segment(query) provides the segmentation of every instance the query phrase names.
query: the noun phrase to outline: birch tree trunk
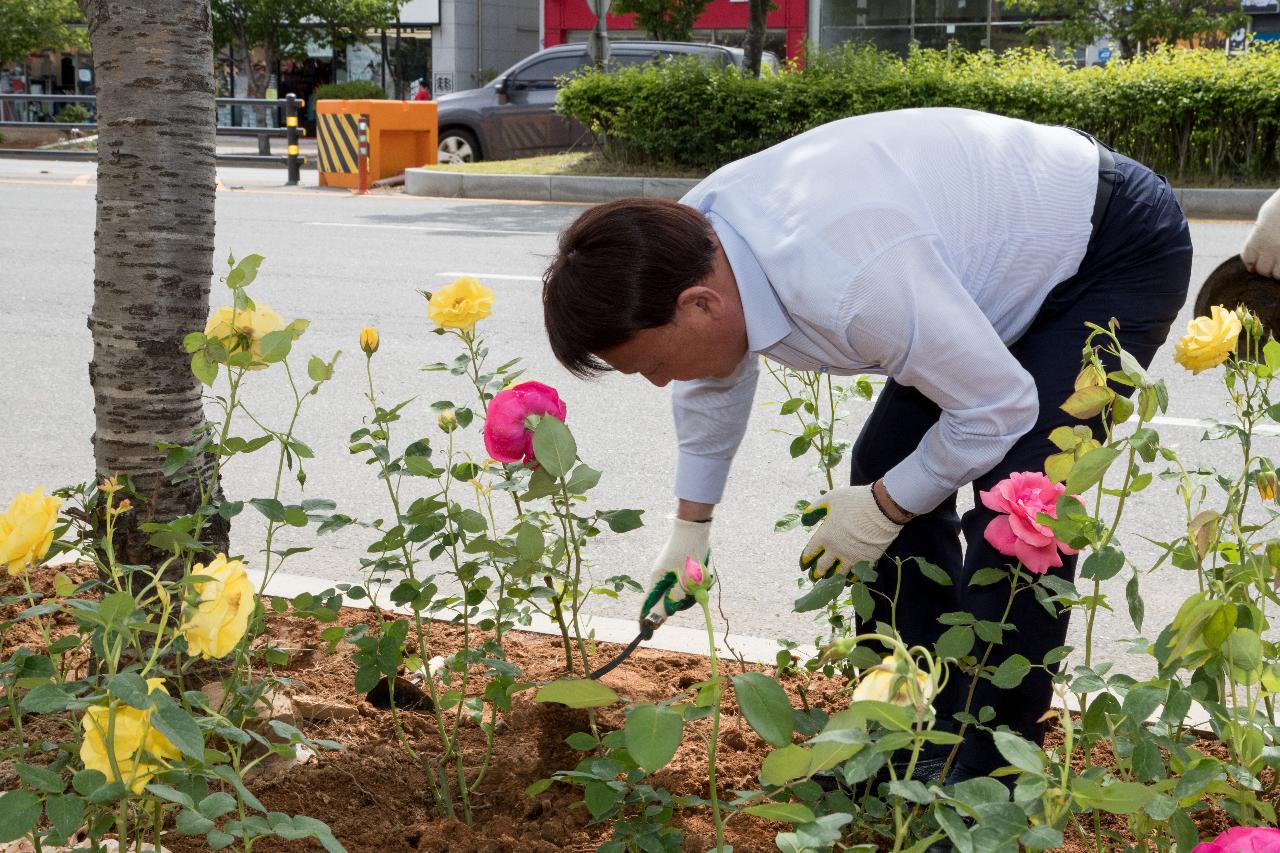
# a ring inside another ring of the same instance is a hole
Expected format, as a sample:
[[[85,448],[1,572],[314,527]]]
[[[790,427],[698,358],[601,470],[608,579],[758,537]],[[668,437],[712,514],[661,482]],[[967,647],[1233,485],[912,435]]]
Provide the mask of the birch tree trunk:
[[[198,507],[201,484],[213,475],[212,457],[206,454],[173,479],[162,473],[166,454],[157,444],[190,445],[193,433],[205,425],[201,386],[193,375],[181,343],[186,333],[203,329],[207,317],[214,242],[215,163],[215,111],[210,0],[78,0],[89,24],[96,76],[99,133],[95,244],[94,299],[88,323],[94,346],[89,372],[95,403],[94,452],[97,478],[126,474],[141,499],[134,511],[121,516],[116,535],[116,552],[123,562],[154,564],[162,555],[147,545],[148,535],[136,526],[147,521],[167,522],[192,513]],[[227,525],[204,528],[205,541],[215,550],[226,550]]]

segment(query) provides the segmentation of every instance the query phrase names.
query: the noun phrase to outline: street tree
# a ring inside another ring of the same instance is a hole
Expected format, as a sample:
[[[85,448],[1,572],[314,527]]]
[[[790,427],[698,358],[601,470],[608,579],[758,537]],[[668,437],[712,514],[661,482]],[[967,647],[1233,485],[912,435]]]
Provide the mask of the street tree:
[[[165,474],[166,446],[188,445],[206,426],[201,387],[182,345],[186,333],[203,329],[208,313],[214,241],[215,171],[215,118],[212,39],[209,0],[174,3],[169,0],[80,0],[94,50],[99,128],[93,302],[88,322],[94,349],[88,371],[95,401],[95,427],[92,439],[97,479],[125,474],[135,491],[135,509],[119,518],[114,545],[122,563],[154,563],[160,555],[150,547],[140,522],[166,523],[190,516],[199,504],[202,484],[218,497],[212,455],[200,453],[174,478]],[[226,550],[226,524],[206,526],[204,540],[216,550]]]
[[[1033,43],[1063,45],[1069,48],[1082,48],[1102,39],[1114,42],[1124,60],[1158,45],[1192,41],[1222,43],[1228,33],[1245,26],[1248,17],[1235,2],[1206,2],[1202,0],[1147,0],[1137,3],[1126,0],[1006,0],[1005,9],[1030,16],[1033,22],[1027,25],[1028,36]],[[1053,18],[1048,22],[1037,19]]]
[[[748,20],[744,44],[744,61],[743,74],[755,78],[760,77],[767,14],[775,5],[769,0],[748,0]]]
[[[311,0],[313,7],[312,15],[319,23],[323,38],[335,55],[343,51],[350,46],[366,42],[370,31],[390,28],[394,25],[404,0]]]
[[[60,51],[87,48],[88,40],[76,0],[0,0],[0,67],[20,63],[30,54],[44,50]]]
[[[614,0],[610,11],[615,14],[634,14],[638,25],[656,40],[671,41],[691,41],[693,26],[708,4],[710,0]]]

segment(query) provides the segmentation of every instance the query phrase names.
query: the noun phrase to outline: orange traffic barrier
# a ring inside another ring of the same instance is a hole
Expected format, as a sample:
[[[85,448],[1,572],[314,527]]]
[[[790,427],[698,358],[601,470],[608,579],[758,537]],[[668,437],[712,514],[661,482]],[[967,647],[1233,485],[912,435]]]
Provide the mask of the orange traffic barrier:
[[[426,101],[349,100],[322,100],[317,102],[318,164],[320,185],[357,189],[360,177],[360,117],[367,117],[367,177],[370,182],[401,174],[408,168],[436,164],[438,153],[437,104]]]

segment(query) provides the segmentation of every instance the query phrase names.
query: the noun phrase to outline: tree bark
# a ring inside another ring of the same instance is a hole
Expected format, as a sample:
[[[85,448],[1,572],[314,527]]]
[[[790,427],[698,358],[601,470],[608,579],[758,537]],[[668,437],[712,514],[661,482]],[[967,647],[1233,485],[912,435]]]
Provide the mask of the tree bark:
[[[743,75],[759,79],[760,74],[767,15],[770,5],[770,0],[748,0],[748,18],[744,46],[744,60]]]
[[[194,432],[206,426],[200,384],[192,373],[181,342],[187,333],[203,329],[208,313],[214,239],[215,165],[215,110],[210,0],[176,3],[165,0],[80,0],[89,28],[95,61],[99,134],[93,307],[88,321],[94,347],[89,373],[95,401],[94,452],[97,478],[126,474],[138,495],[134,511],[121,516],[116,535],[116,553],[125,563],[154,564],[166,555],[147,545],[148,534],[137,528],[144,521],[166,522],[193,513],[199,505],[202,482],[218,497],[218,483],[212,483],[213,457],[206,453],[172,479],[162,472],[166,454],[157,444],[190,445]],[[227,524],[204,527],[205,541],[212,550],[227,550]]]

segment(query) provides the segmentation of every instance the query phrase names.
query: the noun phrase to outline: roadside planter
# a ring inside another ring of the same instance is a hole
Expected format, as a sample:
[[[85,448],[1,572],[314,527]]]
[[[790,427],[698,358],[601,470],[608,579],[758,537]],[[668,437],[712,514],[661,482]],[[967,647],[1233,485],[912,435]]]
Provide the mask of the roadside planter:
[[[999,515],[986,535],[1010,560],[981,570],[969,581],[1079,612],[1086,641],[1033,662],[1018,654],[1014,626],[951,612],[936,648],[906,646],[887,624],[856,630],[853,616],[870,612],[872,566],[801,587],[794,608],[817,616],[817,654],[801,654],[800,638],[781,638],[773,665],[748,664],[716,652],[714,567],[688,561],[676,579],[707,631],[705,658],[644,649],[600,680],[588,676],[619,649],[596,641],[584,610],[594,595],[641,597],[637,580],[593,571],[593,541],[640,527],[640,511],[596,506],[590,496],[604,474],[579,457],[572,409],[552,386],[523,375],[518,359],[494,355],[481,330],[497,296],[469,277],[426,295],[427,332],[451,338],[458,355],[426,367],[425,396],[393,402],[379,393],[377,329],[351,330],[366,393],[347,443],[387,496],[380,518],[353,519],[327,498],[300,497],[314,449],[302,439],[303,410],[339,369],[337,355],[290,363],[307,321],[286,319],[249,295],[263,258],[251,254],[226,274],[230,302],[183,342],[221,417],[187,446],[168,449],[171,474],[192,477],[192,462],[211,450],[215,469],[197,513],[144,528],[173,557],[157,568],[122,565],[111,546],[118,521],[139,499],[125,479],[16,496],[0,519],[0,705],[0,850],[44,849],[121,839],[130,850],[291,849],[294,841],[329,850],[915,850],[947,838],[961,851],[1191,849],[1235,826],[1274,826],[1280,752],[1275,715],[1280,659],[1271,628],[1280,540],[1271,537],[1278,476],[1257,429],[1280,414],[1271,394],[1280,354],[1252,314],[1217,307],[1193,323],[1174,357],[1191,372],[1223,378],[1233,416],[1205,434],[1239,449],[1238,463],[1223,472],[1188,466],[1153,428],[1168,392],[1118,348],[1113,329],[1093,327],[1076,387],[1062,407],[1082,423],[1053,432],[1042,471],[1018,472],[982,497]],[[992,720],[990,708],[966,707],[956,734],[939,727],[932,699],[960,673],[1009,689],[1038,666],[1056,667],[1057,708],[1045,749],[1002,730],[993,735],[1009,766],[999,776],[949,785],[909,778],[925,744],[951,745]],[[849,448],[840,428],[847,407],[872,396],[872,384],[770,367],[781,415],[795,423],[785,446],[830,488]],[[265,590],[309,549],[281,543],[344,529],[370,540],[360,579],[284,599]],[[1125,507],[1149,488],[1178,489],[1187,522],[1153,567],[1126,556]],[[1123,675],[1093,655],[1093,625],[1113,579],[1122,579],[1146,680]],[[264,547],[244,556],[204,553],[199,543],[209,519],[249,512],[267,519]],[[1198,589],[1166,625],[1148,625],[1140,587],[1175,571],[1195,575]],[[254,463],[278,472],[269,496],[218,496],[211,485],[224,466]],[[295,403],[285,424],[266,424],[245,404],[245,383],[276,382]],[[1263,849],[1267,830],[1235,830],[1211,850]],[[1062,553],[1082,553],[1076,584],[1051,571]],[[427,434],[408,433],[410,406],[435,414]],[[953,581],[926,560],[900,564],[946,586]],[[804,500],[775,525],[788,530],[805,522]],[[60,571],[44,562],[71,552],[83,562]],[[535,620],[555,627],[548,637],[521,630]]]

